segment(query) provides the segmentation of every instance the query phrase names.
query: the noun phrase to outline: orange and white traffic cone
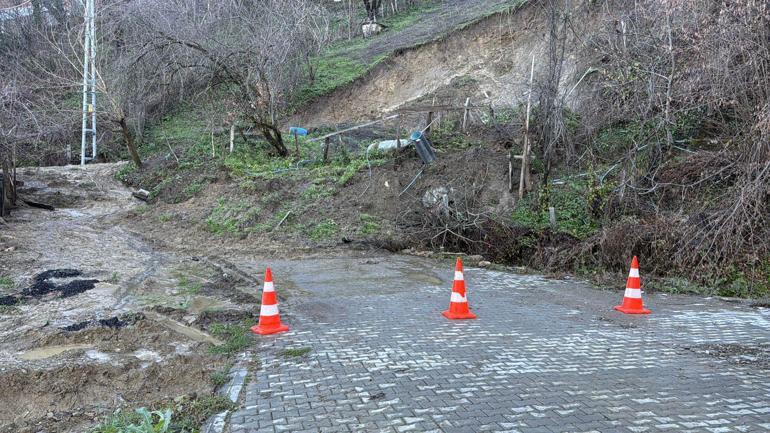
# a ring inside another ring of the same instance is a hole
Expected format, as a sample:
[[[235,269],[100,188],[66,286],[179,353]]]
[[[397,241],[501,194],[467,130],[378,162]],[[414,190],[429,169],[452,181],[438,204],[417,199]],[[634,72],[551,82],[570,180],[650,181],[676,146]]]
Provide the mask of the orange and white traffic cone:
[[[462,262],[459,256],[456,263],[455,273],[449,309],[441,313],[449,319],[475,319],[476,315],[470,312],[468,302],[466,296],[466,290],[464,278]]]
[[[634,256],[632,262],[627,282],[626,288],[622,305],[614,307],[614,309],[626,314],[651,314],[650,310],[644,308],[641,295],[639,269],[638,260],[636,256]]]
[[[273,334],[288,331],[289,327],[281,323],[275,290],[271,271],[268,266],[265,273],[262,300],[260,311],[259,323],[251,328],[252,332],[263,335]]]

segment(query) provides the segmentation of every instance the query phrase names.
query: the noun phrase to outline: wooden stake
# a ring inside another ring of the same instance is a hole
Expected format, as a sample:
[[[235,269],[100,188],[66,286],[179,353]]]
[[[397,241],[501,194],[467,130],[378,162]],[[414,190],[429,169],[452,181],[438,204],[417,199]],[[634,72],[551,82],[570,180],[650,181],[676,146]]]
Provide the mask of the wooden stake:
[[[468,108],[470,103],[470,99],[468,96],[464,105],[463,117],[462,128],[462,132],[465,133],[466,131],[467,122],[468,114]]]
[[[433,111],[429,111],[428,113],[427,122],[428,127],[427,125],[425,132],[425,136],[429,138],[430,138],[431,132],[431,127],[433,120]]]
[[[230,128],[230,144],[229,151],[231,154],[234,150],[234,146],[235,128],[235,124],[233,123]]]
[[[330,137],[326,137],[324,141],[323,161],[325,164],[328,160],[328,156],[330,144]]]
[[[400,138],[401,130],[401,120],[400,117],[397,123],[396,134],[397,151],[401,149],[401,142]]]
[[[529,183],[529,177],[528,173],[529,169],[529,150],[530,146],[529,141],[529,124],[531,109],[531,102],[534,73],[535,56],[533,54],[530,74],[529,87],[525,124],[524,148],[522,154],[522,161],[520,177],[519,192],[519,199],[523,198],[525,189],[525,183]]]

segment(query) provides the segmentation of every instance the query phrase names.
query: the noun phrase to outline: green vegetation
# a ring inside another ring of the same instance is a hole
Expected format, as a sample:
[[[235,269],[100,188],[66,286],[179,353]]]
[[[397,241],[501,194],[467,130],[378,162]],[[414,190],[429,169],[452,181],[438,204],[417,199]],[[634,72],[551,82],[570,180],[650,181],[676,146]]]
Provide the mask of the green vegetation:
[[[134,209],[134,213],[138,215],[142,215],[149,211],[149,206],[144,204],[138,206]]]
[[[112,284],[118,284],[120,281],[120,277],[118,272],[114,272],[110,275],[112,276],[106,281]]]
[[[311,229],[309,230],[308,235],[311,239],[315,241],[319,241],[330,238],[337,234],[339,230],[337,223],[333,219],[328,219],[317,224]]]
[[[301,357],[306,355],[310,353],[312,349],[309,347],[303,347],[301,348],[291,348],[285,349],[279,352],[279,355],[286,357]]]
[[[318,97],[326,95],[338,88],[354,81],[366,73],[390,55],[389,51],[370,58],[366,52],[370,45],[383,35],[377,35],[367,39],[357,37],[350,40],[343,40],[329,46],[320,54],[310,59],[310,70],[306,70],[307,75],[312,77],[298,93],[292,105],[296,108],[304,106]],[[424,13],[434,10],[439,2],[431,0],[422,2],[419,6],[402,12],[387,18],[381,23],[387,26],[385,32],[398,32],[418,22]]]
[[[10,277],[4,276],[0,276],[0,289],[4,289],[13,288],[14,286],[14,282]]]
[[[211,326],[210,331],[212,335],[224,341],[224,344],[219,346],[212,346],[210,350],[212,354],[233,355],[240,353],[253,343],[250,337],[250,331],[247,325],[227,324],[215,324]]]
[[[140,408],[133,411],[120,410],[106,418],[101,424],[91,429],[89,433],[195,433],[200,431],[200,427],[212,416],[223,411],[234,409],[236,405],[224,396],[217,395],[198,398],[190,400],[185,398],[161,405],[159,409],[152,411],[146,408]]]
[[[125,183],[129,182],[131,175],[135,173],[137,169],[135,165],[131,163],[126,163],[116,172],[115,177],[118,180]]]
[[[362,235],[366,235],[375,234],[380,231],[380,226],[374,216],[367,214],[363,213],[359,215],[362,225],[359,230]]]
[[[178,286],[182,291],[183,293],[191,295],[197,295],[202,287],[202,283],[198,282],[191,282],[188,277],[182,275],[179,279]]]
[[[252,207],[244,201],[231,201],[224,197],[219,199],[216,206],[212,211],[206,222],[208,230],[213,233],[219,235],[227,234],[236,235],[241,233],[255,222],[261,211],[258,207]]]
[[[515,224],[540,231],[550,227],[548,207],[553,206],[556,212],[557,231],[569,234],[579,239],[584,239],[595,233],[599,227],[599,223],[591,214],[591,208],[603,205],[601,201],[606,198],[606,193],[610,190],[606,187],[599,189],[593,188],[585,182],[579,181],[569,181],[564,185],[556,186],[550,191],[540,191],[540,201],[535,201],[535,194],[531,194],[520,201],[513,213],[512,220]]]
[[[301,193],[301,196],[306,199],[314,199],[330,197],[334,195],[335,189],[331,187],[323,185],[311,184],[306,190]]]
[[[231,364],[227,364],[222,368],[212,373],[210,377],[212,382],[215,386],[220,387],[227,383],[229,376],[230,370],[233,366]]]
[[[169,408],[162,411],[149,411],[145,408],[140,408],[131,413],[127,413],[119,412],[111,417],[103,424],[93,429],[91,433],[163,433],[168,432],[171,425],[172,416],[172,412]]]
[[[171,221],[173,219],[173,215],[169,213],[164,213],[159,216],[159,221],[164,223],[167,222]]]

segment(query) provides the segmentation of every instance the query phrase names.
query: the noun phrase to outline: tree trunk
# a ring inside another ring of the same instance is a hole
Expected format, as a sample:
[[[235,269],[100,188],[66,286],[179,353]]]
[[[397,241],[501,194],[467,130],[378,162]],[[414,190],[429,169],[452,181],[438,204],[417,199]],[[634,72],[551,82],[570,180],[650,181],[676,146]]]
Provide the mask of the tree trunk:
[[[124,139],[132,160],[138,169],[142,167],[141,160],[137,151],[134,140],[134,137],[127,124],[125,117],[124,117],[119,120],[119,122]]]
[[[31,0],[32,5],[33,9],[33,18],[36,26],[41,30],[43,26],[42,7],[41,0]]]
[[[289,152],[283,141],[281,133],[275,126],[265,123],[259,123],[258,126],[266,140],[273,146],[278,153],[279,156],[285,157],[289,155]]]

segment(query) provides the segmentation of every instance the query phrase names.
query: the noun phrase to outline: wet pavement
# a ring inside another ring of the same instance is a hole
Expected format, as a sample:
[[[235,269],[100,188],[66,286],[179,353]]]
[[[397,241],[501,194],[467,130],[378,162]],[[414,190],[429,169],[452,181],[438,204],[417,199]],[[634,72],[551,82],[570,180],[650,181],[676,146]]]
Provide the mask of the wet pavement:
[[[428,432],[661,432],[770,432],[770,373],[766,362],[770,352],[770,310],[715,299],[645,294],[645,305],[654,311],[650,316],[626,316],[611,309],[622,300],[623,280],[615,292],[596,290],[576,280],[558,280],[479,269],[465,269],[469,301],[477,321],[449,321],[439,314],[448,306],[453,270],[452,264],[404,256],[387,256],[374,259],[332,259],[272,263],[277,291],[283,296],[282,315],[292,331],[276,336],[259,337],[258,356],[264,364],[247,383],[241,397],[242,407],[229,417],[228,432]],[[312,348],[308,354],[296,357],[280,353],[285,348]]]

